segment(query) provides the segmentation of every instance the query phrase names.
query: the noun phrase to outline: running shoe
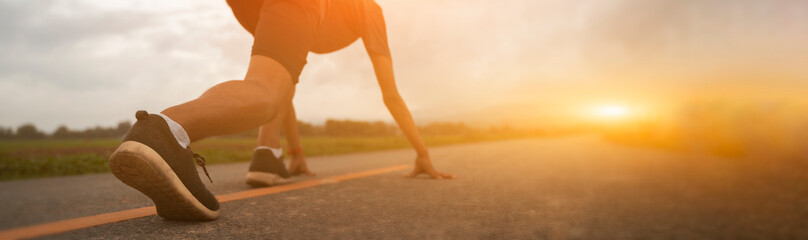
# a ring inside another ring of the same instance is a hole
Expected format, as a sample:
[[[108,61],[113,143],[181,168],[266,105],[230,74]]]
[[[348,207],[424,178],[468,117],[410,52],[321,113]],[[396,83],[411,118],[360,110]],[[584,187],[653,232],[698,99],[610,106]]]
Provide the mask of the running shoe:
[[[256,187],[265,187],[288,183],[290,182],[289,178],[291,177],[284,164],[282,158],[277,158],[271,150],[267,149],[256,149],[253,156],[246,179],[246,184]]]
[[[206,162],[203,157],[193,152],[188,148],[183,148],[176,140],[171,132],[167,123],[162,117],[139,110],[136,114],[137,121],[131,128],[124,138],[122,143],[110,156],[109,166],[113,174],[122,182],[146,195],[154,202],[158,215],[167,219],[184,220],[213,220],[219,216],[219,203],[213,194],[208,190],[198,174],[195,163],[201,166],[208,178],[212,182],[205,166]]]

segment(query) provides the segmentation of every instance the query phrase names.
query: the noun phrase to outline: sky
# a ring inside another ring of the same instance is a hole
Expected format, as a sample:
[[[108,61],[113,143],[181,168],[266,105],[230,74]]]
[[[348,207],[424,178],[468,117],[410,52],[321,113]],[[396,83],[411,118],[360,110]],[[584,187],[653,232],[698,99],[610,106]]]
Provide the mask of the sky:
[[[808,82],[808,1],[698,0],[665,1],[657,0],[583,0],[561,1],[523,0],[377,0],[384,10],[397,81],[401,93],[419,124],[434,121],[466,122],[472,124],[540,124],[562,120],[592,105],[621,104],[650,109],[696,94],[712,94],[718,91],[775,95],[808,93]],[[75,130],[95,126],[112,126],[123,120],[134,121],[134,111],[141,109],[155,112],[198,97],[205,89],[224,81],[244,78],[253,39],[237,22],[224,0],[126,1],[78,0],[42,1],[0,0],[0,126],[13,127],[29,122],[48,132],[63,124]],[[319,124],[329,118],[392,121],[383,104],[372,68],[360,41],[342,50],[324,55],[310,54],[294,99],[299,119]]]

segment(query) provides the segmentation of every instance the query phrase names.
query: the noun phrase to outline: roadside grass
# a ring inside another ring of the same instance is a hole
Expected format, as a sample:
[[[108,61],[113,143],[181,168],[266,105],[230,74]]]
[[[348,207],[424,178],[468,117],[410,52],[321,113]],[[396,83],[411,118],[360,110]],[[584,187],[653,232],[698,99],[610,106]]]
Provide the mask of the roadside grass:
[[[0,140],[0,181],[8,180],[88,174],[109,172],[108,163],[108,157],[120,143],[120,139],[76,140],[49,140]],[[324,137],[303,137],[301,140],[305,154],[309,157],[314,156],[333,155],[404,148],[411,146],[404,136],[360,137]],[[241,138],[213,138],[200,141],[191,145],[192,149],[206,158],[209,164],[215,164],[250,161],[252,154],[252,150],[255,146],[255,139]],[[472,134],[470,135],[429,135],[423,136],[426,144],[431,147],[437,146],[526,137],[522,135]]]

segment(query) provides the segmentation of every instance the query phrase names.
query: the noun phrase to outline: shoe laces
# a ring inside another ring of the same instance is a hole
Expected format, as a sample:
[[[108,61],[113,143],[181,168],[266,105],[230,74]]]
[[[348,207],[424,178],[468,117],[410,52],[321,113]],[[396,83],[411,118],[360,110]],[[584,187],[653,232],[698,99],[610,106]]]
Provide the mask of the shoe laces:
[[[211,178],[206,167],[206,159],[200,155],[196,153],[192,152],[193,154],[193,159],[194,159],[196,164],[202,167],[203,170],[205,174],[211,183],[213,183]]]

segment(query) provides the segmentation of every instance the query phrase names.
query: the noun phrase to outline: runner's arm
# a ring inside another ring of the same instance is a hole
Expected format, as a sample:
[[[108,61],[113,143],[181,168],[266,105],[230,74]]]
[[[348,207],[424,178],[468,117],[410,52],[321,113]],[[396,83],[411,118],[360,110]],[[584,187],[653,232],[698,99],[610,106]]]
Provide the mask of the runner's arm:
[[[403,99],[399,94],[394,77],[392,62],[388,56],[382,55],[371,56],[372,62],[379,86],[380,86],[384,102],[397,124],[415,149],[419,156],[429,156],[428,151],[421,137],[413,120],[410,112]]]
[[[317,174],[310,171],[307,166],[305,159],[305,155],[302,151],[302,144],[299,137],[296,114],[293,103],[290,103],[288,110],[282,124],[283,130],[290,148],[291,156],[291,160],[288,169],[289,173],[296,176],[297,175],[304,174],[312,176]]]
[[[364,4],[364,11],[359,11],[364,14],[364,19],[362,23],[362,40],[373,65],[374,71],[382,93],[384,102],[397,124],[415,149],[417,153],[414,169],[407,177],[414,177],[422,173],[427,174],[436,179],[453,178],[456,176],[449,174],[441,173],[435,170],[432,164],[427,148],[422,139],[413,120],[410,112],[398,91],[395,80],[391,56],[387,38],[383,14],[380,7],[373,1],[362,1]]]
[[[296,114],[293,103],[290,103],[282,125],[285,136],[289,145],[290,150],[297,149],[301,147],[297,125],[297,121]]]
[[[400,128],[416,151],[418,155],[416,159],[416,165],[414,171],[407,177],[413,177],[425,173],[436,179],[450,178],[454,178],[454,175],[437,172],[432,165],[427,148],[422,139],[412,118],[411,114],[399,93],[395,81],[393,71],[392,60],[386,55],[371,55],[370,56],[374,69],[382,94],[384,102],[389,111]]]

